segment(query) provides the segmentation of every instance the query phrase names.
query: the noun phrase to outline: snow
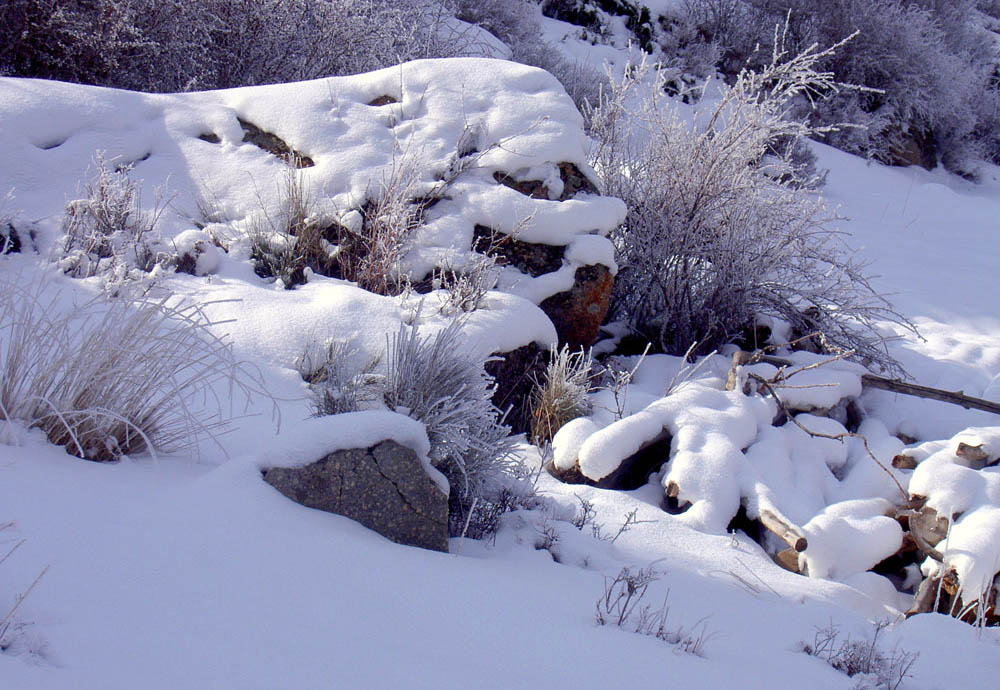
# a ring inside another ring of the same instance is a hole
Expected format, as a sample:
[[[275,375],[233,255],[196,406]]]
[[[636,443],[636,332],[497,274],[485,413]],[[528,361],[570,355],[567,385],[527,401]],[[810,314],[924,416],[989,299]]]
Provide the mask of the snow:
[[[886,514],[894,512],[892,504],[884,499],[840,501],[821,512],[802,527],[810,545],[800,556],[812,577],[840,579],[866,571],[898,551],[904,533],[898,522]],[[844,544],[851,544],[851,549],[844,549]]]
[[[830,409],[843,399],[858,397],[862,392],[861,376],[867,371],[858,364],[825,356],[800,351],[789,353],[787,358],[792,362],[792,366],[782,367],[783,375],[788,378],[787,384],[779,383],[773,386],[783,403],[791,410]],[[779,370],[772,364],[760,363],[744,367],[743,375],[754,374],[771,381]]]
[[[307,464],[332,451],[391,439],[414,449],[427,464],[428,440],[422,424],[383,409],[312,419],[298,363],[332,338],[357,345],[358,367],[406,322],[430,334],[447,325],[436,294],[378,297],[344,281],[317,276],[291,292],[255,277],[241,241],[251,221],[277,211],[288,165],[243,141],[236,115],[274,133],[317,163],[299,174],[318,211],[357,229],[361,202],[399,165],[413,160],[417,186],[427,190],[452,163],[459,139],[472,131],[480,154],[429,214],[405,261],[416,272],[449,260],[461,266],[477,223],[528,241],[567,246],[563,268],[535,279],[510,268],[463,326],[464,345],[485,354],[556,341],[555,329],[536,304],[571,285],[576,267],[598,263],[617,270],[607,232],[624,217],[620,202],[583,194],[565,202],[531,199],[494,181],[497,170],[559,190],[552,163],[571,162],[590,175],[580,117],[555,79],[540,70],[493,60],[422,61],[356,77],[186,95],[145,95],[32,80],[0,79],[0,196],[14,188],[13,211],[35,224],[40,254],[0,258],[3,274],[36,276],[47,288],[62,288],[67,309],[101,291],[99,283],[59,277],[50,261],[65,203],[75,198],[96,151],[133,166],[147,208],[164,204],[160,233],[179,252],[196,252],[196,276],[162,276],[154,287],[203,308],[238,357],[257,369],[272,396],[237,409],[231,432],[199,447],[198,457],[135,457],[111,466],[82,462],[16,425],[2,423],[0,453],[0,522],[17,521],[0,535],[0,558],[14,542],[25,541],[0,567],[0,616],[46,565],[50,568],[19,611],[14,645],[0,655],[3,688],[372,687],[612,687],[639,687],[669,681],[696,687],[774,688],[786,677],[808,686],[850,689],[854,682],[799,650],[819,629],[834,622],[857,638],[871,632],[871,620],[891,619],[885,642],[921,655],[902,688],[991,687],[1000,671],[999,635],[936,614],[900,620],[910,600],[869,568],[898,550],[903,531],[891,515],[904,499],[895,483],[955,521],[939,548],[974,600],[1000,568],[1000,468],[973,469],[955,452],[960,441],[1000,457],[1000,427],[990,414],[861,388],[859,365],[837,360],[798,372],[777,391],[800,425],[813,432],[841,437],[845,425],[820,414],[845,399],[858,398],[868,415],[855,438],[813,438],[792,420],[774,427],[775,403],[723,388],[730,358],[716,354],[690,379],[667,386],[687,365],[676,357],[621,358],[635,376],[619,393],[594,393],[594,411],[558,431],[549,457],[522,445],[544,507],[509,513],[494,544],[455,539],[447,555],[396,545],[349,520],[294,505],[259,479],[261,468]],[[919,325],[924,341],[904,332],[891,348],[917,382],[1000,401],[1000,277],[996,269],[1000,171],[989,168],[978,186],[936,170],[890,169],[815,144],[847,240],[875,263],[876,285]],[[607,581],[626,565],[657,570],[648,602],[669,601],[668,627],[708,632],[703,659],[654,638],[594,624],[593,608]],[[674,439],[664,469],[638,490],[623,492],[561,483],[542,469],[545,460],[599,481],[635,451],[667,433]],[[741,506],[752,519],[766,509],[800,528],[810,544],[800,556],[809,578],[781,570],[761,546],[727,527]],[[546,18],[543,30],[564,50],[597,66],[607,57],[624,64],[623,49],[579,41],[573,28]],[[690,507],[678,516],[663,511],[664,488],[674,482]],[[796,352],[785,374],[829,359]],[[573,526],[582,498],[594,505],[593,525]],[[900,452],[919,462],[913,472],[889,467]],[[743,370],[771,379],[778,369],[759,363]],[[400,102],[380,107],[366,105],[383,94]],[[197,198],[213,210],[203,229]],[[233,241],[228,254],[215,246],[218,237]],[[546,549],[538,546],[547,530],[557,537]],[[647,3],[658,12],[675,1]]]

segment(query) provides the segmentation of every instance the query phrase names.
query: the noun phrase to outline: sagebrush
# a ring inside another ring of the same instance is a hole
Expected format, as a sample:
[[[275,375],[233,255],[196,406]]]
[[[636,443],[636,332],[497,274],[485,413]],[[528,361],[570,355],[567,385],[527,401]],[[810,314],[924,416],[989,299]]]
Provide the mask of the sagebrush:
[[[22,605],[42,579],[48,570],[47,565],[25,590],[13,597],[13,602],[9,608],[0,608],[0,648],[0,652],[5,652],[15,645],[19,636],[29,624],[20,620],[16,615]],[[14,541],[10,548],[3,548],[4,541],[0,541],[0,566],[13,555],[16,550],[24,544],[24,540]],[[0,534],[14,526],[13,522],[0,523]]]
[[[81,198],[67,203],[63,220],[63,238],[58,257],[59,267],[68,275],[78,278],[100,276],[108,285],[119,285],[152,272],[158,264],[166,265],[171,258],[163,249],[155,227],[164,206],[160,198],[150,212],[142,208],[140,183],[130,176],[130,165],[113,165],[98,153],[88,180],[83,186]]]
[[[349,341],[341,340],[329,340],[318,356],[310,351],[299,360],[299,372],[310,385],[313,415],[318,417],[359,411],[378,401],[382,379],[375,373],[380,361],[379,357],[369,357],[360,369],[356,368],[358,359],[363,356],[359,348]]]
[[[427,0],[392,2],[385,0],[93,0],[85,2],[65,2],[61,0],[8,0],[0,5],[0,74],[45,78],[146,91],[175,92],[293,81],[364,72],[423,57],[450,57],[474,52],[470,37],[448,30],[443,21],[449,16],[438,3]]]
[[[402,325],[388,344],[385,402],[389,408],[403,413],[425,424],[431,446],[430,455],[431,463],[447,477],[451,485],[450,508],[450,527],[453,537],[461,534],[470,512],[497,504],[499,495],[507,486],[507,479],[519,477],[522,469],[514,454],[514,443],[492,400],[493,384],[484,371],[484,360],[468,350],[461,340],[462,320],[456,320],[429,337],[422,335],[417,327]]]
[[[858,690],[897,690],[905,679],[909,677],[919,655],[896,647],[885,651],[878,639],[889,626],[888,621],[882,620],[874,623],[872,637],[865,639],[853,639],[849,636],[843,636],[840,630],[832,623],[825,627],[817,630],[812,643],[803,645],[803,652],[822,659],[832,667],[857,681],[854,687]]]
[[[764,70],[742,70],[732,85],[711,83],[718,93],[711,105],[687,119],[665,98],[662,75],[643,63],[633,66],[605,92],[590,113],[592,135],[598,140],[592,161],[603,178],[606,193],[622,198],[629,208],[626,222],[612,234],[621,267],[614,286],[612,313],[663,352],[683,355],[694,342],[702,354],[730,341],[760,314],[774,315],[806,333],[823,330],[831,346],[855,351],[860,359],[891,371],[900,371],[876,325],[881,319],[909,325],[871,285],[863,263],[830,225],[834,219],[791,158],[793,147],[786,146],[782,156],[774,152],[776,142],[801,139],[820,130],[788,117],[794,101],[842,88],[829,72],[816,72],[817,63],[833,50],[810,49],[792,58],[779,47]]]
[[[788,22],[787,42],[792,51],[799,52],[814,44],[833,45],[858,32],[849,48],[824,57],[817,66],[842,81],[869,87],[867,91],[840,91],[812,104],[800,99],[796,114],[822,126],[847,121],[862,124],[864,128],[830,130],[821,138],[843,150],[894,163],[918,163],[931,167],[939,160],[951,170],[974,173],[977,160],[999,160],[997,125],[1000,114],[1000,85],[996,77],[1000,59],[980,12],[991,12],[989,4],[970,0],[753,0],[685,0],[673,14],[677,33],[687,32],[689,54],[692,45],[711,45],[718,56],[715,64],[726,74],[735,76],[743,67],[763,68],[774,45],[773,27]],[[665,45],[670,52],[690,64],[687,54]]]
[[[680,626],[672,630],[667,625],[669,609],[668,603],[669,589],[664,597],[662,604],[655,606],[645,601],[649,586],[658,579],[658,574],[651,568],[624,567],[613,577],[604,577],[604,593],[597,599],[595,619],[599,625],[612,625],[624,630],[654,637],[675,646],[680,650],[698,656],[703,656],[705,644],[715,635],[708,631],[704,619],[690,629]]]

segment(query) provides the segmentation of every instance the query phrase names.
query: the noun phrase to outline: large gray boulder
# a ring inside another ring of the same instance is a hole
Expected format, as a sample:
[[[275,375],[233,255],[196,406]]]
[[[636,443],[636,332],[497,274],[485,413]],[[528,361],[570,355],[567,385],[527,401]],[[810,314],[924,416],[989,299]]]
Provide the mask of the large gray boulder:
[[[414,450],[388,439],[372,448],[335,451],[312,464],[291,468],[275,467],[264,471],[264,480],[290,499],[302,505],[346,516],[398,543],[448,552],[448,494],[430,477]]]

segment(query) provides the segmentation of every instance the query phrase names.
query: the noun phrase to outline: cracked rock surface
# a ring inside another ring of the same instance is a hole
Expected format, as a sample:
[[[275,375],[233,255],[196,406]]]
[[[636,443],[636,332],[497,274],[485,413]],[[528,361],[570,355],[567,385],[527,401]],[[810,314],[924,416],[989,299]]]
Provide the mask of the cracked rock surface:
[[[263,472],[264,480],[290,499],[304,506],[346,516],[398,543],[448,552],[448,497],[428,475],[414,451],[393,441],[387,440],[371,448],[336,451],[311,464],[295,468],[274,467]]]

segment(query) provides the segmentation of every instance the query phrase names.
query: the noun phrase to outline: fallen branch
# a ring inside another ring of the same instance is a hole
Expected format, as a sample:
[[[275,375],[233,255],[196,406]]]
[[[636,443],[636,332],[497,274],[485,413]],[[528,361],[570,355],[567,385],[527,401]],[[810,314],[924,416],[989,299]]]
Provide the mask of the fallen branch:
[[[861,441],[868,455],[890,478],[898,489],[905,503],[909,501],[909,496],[891,470],[876,457],[869,447],[868,441],[864,436],[851,432],[846,432],[838,434],[826,434],[814,431],[804,426],[786,406],[777,394],[771,382],[758,375],[752,373],[748,376],[755,381],[772,396],[779,407],[794,424],[812,438],[825,438],[842,442],[847,438],[855,438]]]
[[[800,553],[806,550],[808,543],[807,539],[799,529],[770,510],[762,508],[759,512],[759,520],[762,525],[777,536],[796,552]]]
[[[862,375],[862,384],[865,386],[913,396],[945,402],[961,406],[966,409],[975,409],[982,410],[996,414],[1000,414],[1000,404],[986,400],[965,395],[962,391],[953,392],[881,377],[869,374]]]
[[[940,583],[940,578],[928,577],[923,580],[919,586],[911,606],[905,613],[906,618],[922,613],[929,613],[934,610],[935,600]]]

